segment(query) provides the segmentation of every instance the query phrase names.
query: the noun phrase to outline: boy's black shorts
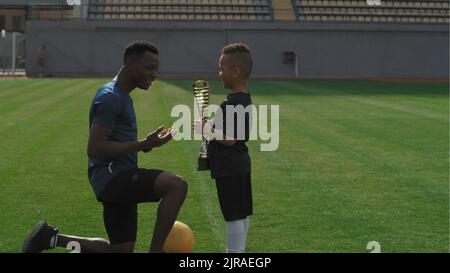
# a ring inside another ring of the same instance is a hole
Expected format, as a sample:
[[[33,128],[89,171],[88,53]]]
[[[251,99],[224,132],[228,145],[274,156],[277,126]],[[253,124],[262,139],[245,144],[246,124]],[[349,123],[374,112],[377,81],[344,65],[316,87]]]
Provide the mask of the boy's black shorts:
[[[224,217],[225,221],[232,221],[242,219],[248,216],[253,214],[252,188],[251,187],[251,174],[249,173],[247,174],[235,175],[216,178],[216,183],[218,196],[221,209],[222,213]]]
[[[164,171],[153,169],[129,169],[120,172],[110,181],[104,190],[100,195],[98,199],[103,203],[104,210],[103,211],[104,224],[111,244],[117,244],[127,242],[132,242],[136,241],[137,227],[137,204],[144,202],[157,202],[161,199],[154,194],[154,184],[157,177]]]

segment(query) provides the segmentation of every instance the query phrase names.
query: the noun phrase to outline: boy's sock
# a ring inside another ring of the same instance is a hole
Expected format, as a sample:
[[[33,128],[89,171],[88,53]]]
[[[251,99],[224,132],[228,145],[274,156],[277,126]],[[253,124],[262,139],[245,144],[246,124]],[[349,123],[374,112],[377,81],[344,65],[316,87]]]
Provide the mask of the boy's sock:
[[[233,221],[228,221],[226,222],[227,238],[227,248],[226,252],[229,253],[241,253],[244,245],[245,243],[245,218]]]

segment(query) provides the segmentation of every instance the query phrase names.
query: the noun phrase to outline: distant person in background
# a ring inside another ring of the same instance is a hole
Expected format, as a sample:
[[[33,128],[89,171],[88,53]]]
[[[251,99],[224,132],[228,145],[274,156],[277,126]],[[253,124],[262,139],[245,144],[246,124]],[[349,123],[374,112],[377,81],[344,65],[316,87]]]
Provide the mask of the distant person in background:
[[[42,44],[38,49],[37,53],[38,59],[38,75],[39,77],[43,77],[43,68],[44,64],[45,48],[45,44]]]

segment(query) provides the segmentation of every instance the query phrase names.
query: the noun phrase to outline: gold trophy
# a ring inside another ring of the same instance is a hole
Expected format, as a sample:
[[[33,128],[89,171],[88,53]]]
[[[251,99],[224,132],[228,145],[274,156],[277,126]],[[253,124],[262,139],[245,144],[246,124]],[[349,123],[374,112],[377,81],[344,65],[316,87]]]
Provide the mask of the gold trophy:
[[[207,109],[209,102],[209,85],[207,81],[202,80],[198,80],[193,83],[194,98],[200,112],[200,116],[201,120],[206,122],[207,118]],[[208,151],[207,152],[208,146],[208,141],[202,133],[202,142],[199,153],[198,158],[198,164],[197,169],[198,171],[209,170],[210,168],[209,164]]]

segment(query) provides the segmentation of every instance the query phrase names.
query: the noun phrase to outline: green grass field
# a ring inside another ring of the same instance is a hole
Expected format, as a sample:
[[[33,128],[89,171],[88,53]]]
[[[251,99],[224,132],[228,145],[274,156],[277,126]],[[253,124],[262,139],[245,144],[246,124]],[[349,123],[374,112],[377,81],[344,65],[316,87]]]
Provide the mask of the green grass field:
[[[280,104],[280,146],[276,152],[259,152],[260,142],[250,142],[255,215],[251,218],[247,252],[370,252],[366,248],[368,241],[379,241],[382,252],[449,252],[449,84],[423,83],[385,83],[373,81],[251,81],[250,86],[255,104]],[[38,220],[44,219],[59,227],[60,232],[82,236],[105,237],[101,204],[96,201],[87,178],[87,162],[88,114],[92,96],[107,79],[0,79],[0,252],[19,252],[24,238]],[[223,252],[225,248],[225,228],[217,200],[215,186],[208,173],[194,170],[200,141],[173,142],[148,154],[140,154],[140,167],[161,168],[182,176],[189,182],[189,193],[178,219],[193,228],[196,238],[195,252]],[[141,138],[160,124],[170,125],[177,119],[169,117],[172,107],[177,104],[193,105],[191,81],[157,81],[150,92],[136,90],[132,93]],[[157,204],[142,204],[139,208],[139,230],[136,252],[147,251],[155,219]],[[217,81],[212,83],[212,103],[219,104],[226,94]]]

